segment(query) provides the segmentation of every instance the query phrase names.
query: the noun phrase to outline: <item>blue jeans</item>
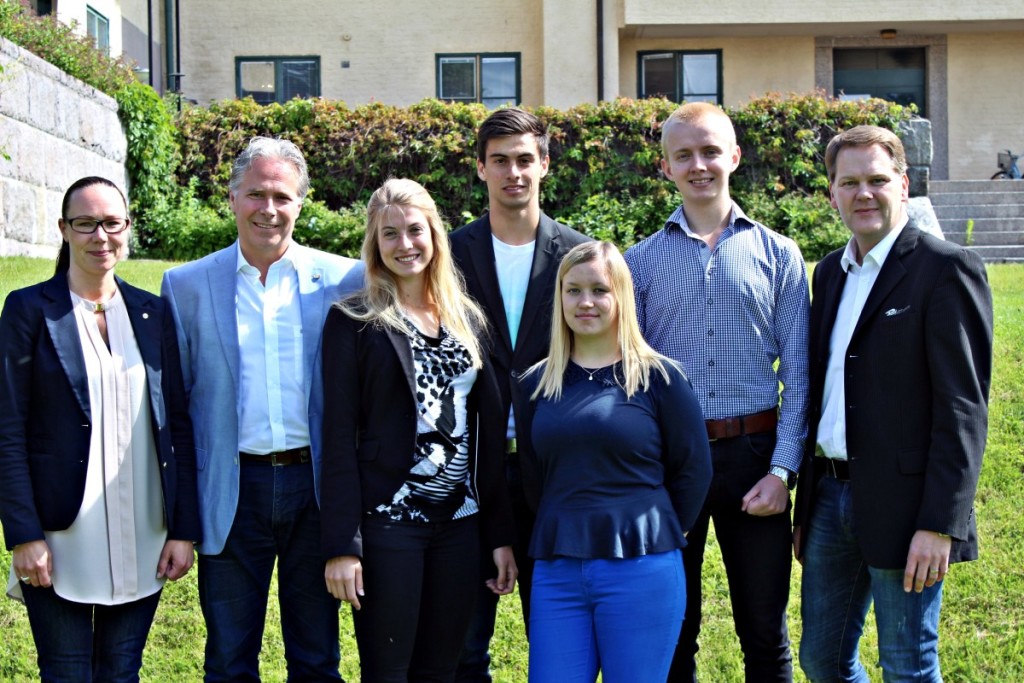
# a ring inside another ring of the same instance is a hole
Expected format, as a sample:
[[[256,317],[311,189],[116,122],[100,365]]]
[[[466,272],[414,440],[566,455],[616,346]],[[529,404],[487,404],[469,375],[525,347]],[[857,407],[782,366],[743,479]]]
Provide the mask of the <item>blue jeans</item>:
[[[702,568],[709,523],[713,519],[716,537],[726,572],[735,628],[744,657],[745,680],[759,683],[789,683],[792,679],[792,662],[786,617],[792,561],[792,535],[789,511],[765,517],[749,515],[741,510],[742,498],[768,471],[776,440],[773,431],[713,441],[711,445],[713,478],[705,503],[687,537],[688,545],[682,550],[687,582],[687,609],[669,678],[670,683],[694,683],[698,680],[695,661],[702,617]]]
[[[810,680],[815,682],[844,681],[867,683],[869,678],[859,658],[859,643],[869,605],[874,602],[879,642],[879,659],[885,681],[927,681],[941,683],[938,656],[938,627],[942,593],[942,581],[919,593],[903,591],[904,569],[879,569],[866,566],[856,539],[851,484],[824,476],[818,484],[816,503],[805,537],[801,610],[803,631],[799,657],[801,666]]]
[[[399,522],[366,515],[362,523],[363,551],[362,561],[365,596],[360,599],[361,609],[352,613],[360,655],[361,679],[367,683],[448,682],[453,679],[477,596],[477,587],[482,580],[479,572],[480,534],[476,515],[464,519],[431,523]]]
[[[207,627],[205,681],[259,681],[258,660],[262,642],[269,589],[276,558],[278,566],[278,598],[289,682],[339,680],[339,603],[327,591],[324,576],[324,560],[320,551],[320,516],[314,495],[311,463],[276,466],[243,462],[241,467],[239,499],[234,521],[222,553],[215,555],[199,554],[198,581],[200,600]]]
[[[586,559],[564,558],[536,561],[534,573],[530,626],[529,683],[594,683],[600,668],[604,683],[663,683],[668,673],[685,610],[686,597],[684,573],[679,550],[625,559]]]
[[[138,682],[144,648],[160,597],[160,592],[132,602],[111,606],[77,603],[59,597],[53,588],[33,587],[23,583],[22,590],[37,651],[41,681],[74,683],[103,682]]]

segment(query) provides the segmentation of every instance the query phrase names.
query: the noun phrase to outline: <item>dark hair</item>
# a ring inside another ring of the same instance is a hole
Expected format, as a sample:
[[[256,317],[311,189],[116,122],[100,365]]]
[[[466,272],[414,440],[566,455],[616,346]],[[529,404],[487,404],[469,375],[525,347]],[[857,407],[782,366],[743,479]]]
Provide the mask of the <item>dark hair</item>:
[[[482,163],[486,161],[487,145],[490,139],[523,134],[532,134],[536,137],[540,158],[547,157],[549,139],[546,126],[534,115],[519,108],[505,108],[494,111],[481,125],[477,134],[476,152],[478,160]]]
[[[71,199],[76,192],[85,188],[95,185],[102,185],[115,189],[121,197],[125,205],[126,216],[128,212],[128,204],[124,194],[118,186],[107,178],[96,176],[89,176],[81,178],[70,185],[64,194],[61,207],[61,219],[66,221],[69,217],[67,215]],[[68,241],[62,240],[56,263],[55,274],[68,271],[70,266],[70,247]]]
[[[899,137],[891,131],[877,126],[867,125],[861,125],[839,133],[830,140],[827,146],[824,159],[830,184],[835,181],[835,168],[838,155],[841,150],[846,147],[868,147],[874,145],[880,145],[892,160],[894,170],[901,176],[907,172],[907,162],[903,144]]]

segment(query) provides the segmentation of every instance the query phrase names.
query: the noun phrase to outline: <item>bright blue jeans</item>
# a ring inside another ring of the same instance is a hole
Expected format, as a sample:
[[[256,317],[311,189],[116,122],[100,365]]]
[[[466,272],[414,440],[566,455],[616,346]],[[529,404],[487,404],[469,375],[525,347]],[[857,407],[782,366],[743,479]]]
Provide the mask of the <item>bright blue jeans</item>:
[[[534,571],[530,626],[529,681],[533,683],[594,683],[600,668],[604,683],[663,683],[668,673],[684,615],[686,598],[684,573],[679,549],[669,552],[624,559],[585,559],[563,558],[537,561]]]
[[[314,497],[312,465],[308,463],[276,466],[244,462],[241,467],[239,499],[233,525],[222,553],[215,555],[199,554],[198,573],[199,596],[207,627],[205,681],[259,681],[258,660],[262,642],[268,596],[275,560],[278,567],[278,591],[288,682],[340,680],[338,602],[328,593],[324,578],[324,561],[320,549],[320,514]]]
[[[143,651],[160,597],[160,592],[132,602],[111,606],[77,603],[59,597],[53,589],[23,585],[22,589],[37,650],[41,681],[48,683],[85,683],[94,682],[126,683],[138,681]]]
[[[855,532],[851,484],[825,476],[818,484],[817,501],[805,539],[801,608],[803,632],[799,656],[801,666],[810,680],[819,683],[838,681],[868,683],[869,677],[859,658],[859,642],[868,610],[873,600],[879,640],[879,658],[885,682],[922,681],[941,683],[938,655],[938,629],[942,592],[942,581],[920,593],[903,591],[904,569],[879,569],[867,566],[861,554]]]

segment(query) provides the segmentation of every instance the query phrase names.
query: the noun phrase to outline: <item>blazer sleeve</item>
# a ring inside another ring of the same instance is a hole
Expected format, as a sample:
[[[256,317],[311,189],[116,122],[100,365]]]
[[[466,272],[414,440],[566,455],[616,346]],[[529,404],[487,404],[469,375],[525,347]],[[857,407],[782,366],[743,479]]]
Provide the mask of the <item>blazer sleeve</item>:
[[[712,472],[710,450],[701,409],[688,379],[679,371],[670,368],[671,381],[667,382],[657,373],[652,377],[649,391],[653,392],[662,444],[662,458],[665,469],[665,484],[684,533],[691,529],[703,505],[711,482]]]
[[[23,291],[14,291],[7,297],[0,319],[0,365],[2,372],[0,379],[0,520],[3,524],[5,544],[9,550],[20,544],[45,538],[35,502],[30,472],[26,429],[33,392],[32,381],[36,340],[44,325],[39,302],[27,301]]]
[[[202,541],[202,532],[200,523],[193,426],[188,411],[188,402],[184,384],[175,322],[170,305],[164,302],[162,313],[162,389],[164,396],[164,403],[167,407],[176,476],[173,504],[168,511],[168,538],[192,541],[198,543]]]
[[[516,537],[516,532],[510,497],[504,470],[505,440],[507,425],[506,416],[501,409],[502,404],[494,370],[489,361],[485,359],[484,364],[478,375],[474,389],[477,419],[476,447],[477,445],[476,485],[482,517],[482,532],[485,545],[490,549],[512,545]]]
[[[976,255],[966,250],[961,250],[949,259],[929,301],[926,320],[926,352],[931,384],[932,427],[924,491],[916,528],[945,533],[960,541],[968,539],[973,507],[987,434],[988,398],[992,365],[993,319],[992,300],[984,265]]]
[[[361,386],[359,345],[362,323],[354,320],[337,307],[331,307],[325,322],[322,341],[322,372],[324,391],[323,421],[322,428],[321,539],[322,551],[325,559],[343,556],[363,556],[360,524],[363,508],[357,447]]]

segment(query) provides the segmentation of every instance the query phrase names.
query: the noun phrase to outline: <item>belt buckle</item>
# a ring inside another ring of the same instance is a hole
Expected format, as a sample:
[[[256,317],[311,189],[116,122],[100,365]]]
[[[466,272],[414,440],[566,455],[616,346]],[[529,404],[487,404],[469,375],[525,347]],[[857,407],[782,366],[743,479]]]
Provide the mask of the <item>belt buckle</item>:
[[[284,455],[284,452],[273,452],[269,454],[270,462],[271,466],[276,467],[283,466],[287,463],[277,461],[278,455]]]

